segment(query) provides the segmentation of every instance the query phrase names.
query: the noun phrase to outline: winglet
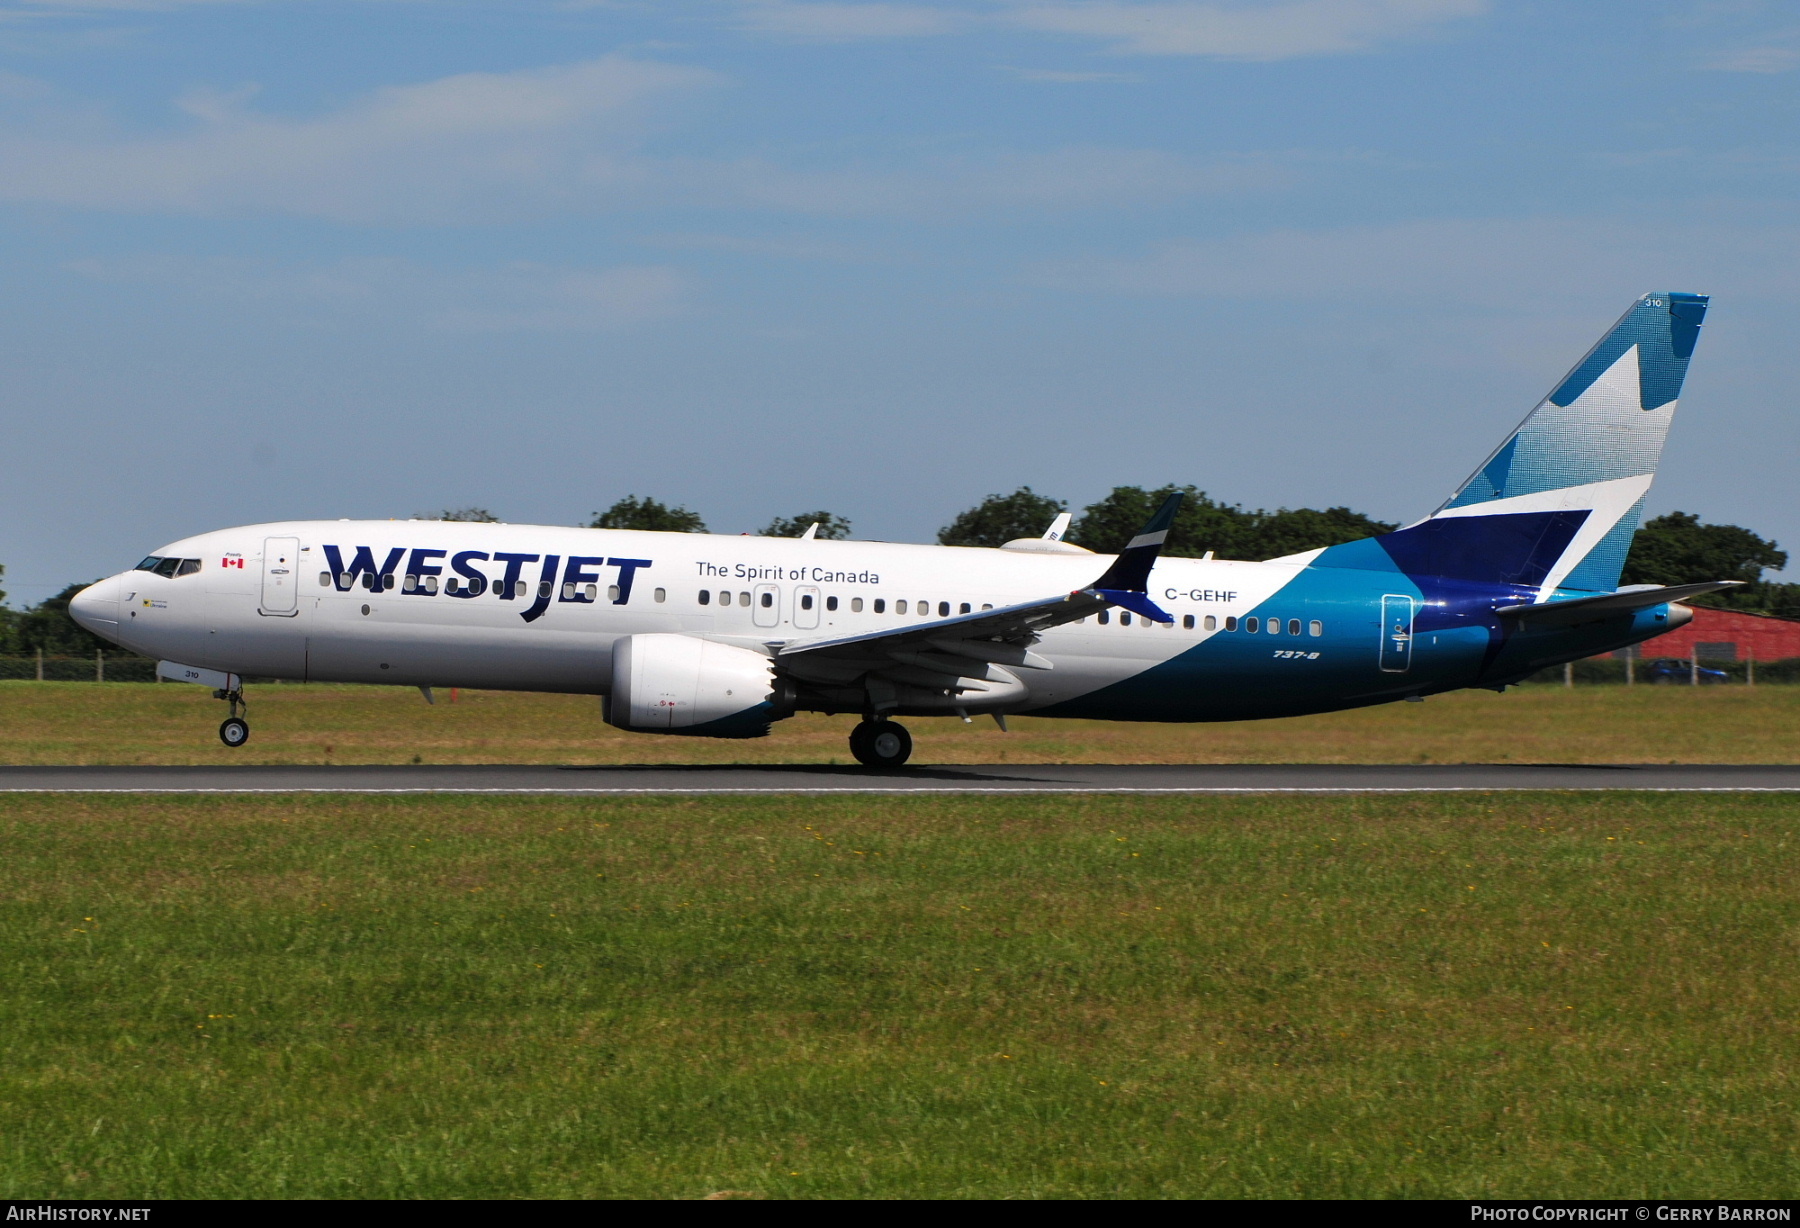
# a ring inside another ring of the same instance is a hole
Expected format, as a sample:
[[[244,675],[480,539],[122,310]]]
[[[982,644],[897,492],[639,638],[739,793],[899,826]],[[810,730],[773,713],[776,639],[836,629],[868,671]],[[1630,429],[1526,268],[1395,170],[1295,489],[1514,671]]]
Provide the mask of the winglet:
[[[1130,541],[1103,575],[1087,590],[1109,602],[1123,607],[1158,622],[1172,622],[1173,618],[1152,603],[1147,596],[1148,577],[1173,525],[1184,496],[1181,491],[1169,496],[1146,524]]]

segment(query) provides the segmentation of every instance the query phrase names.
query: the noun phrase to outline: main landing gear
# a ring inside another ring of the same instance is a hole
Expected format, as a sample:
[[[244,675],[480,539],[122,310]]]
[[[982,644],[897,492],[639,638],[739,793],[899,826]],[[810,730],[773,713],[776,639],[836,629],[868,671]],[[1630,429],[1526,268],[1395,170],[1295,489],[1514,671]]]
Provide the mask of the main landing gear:
[[[851,752],[860,763],[872,768],[898,768],[906,763],[912,753],[912,738],[904,727],[890,720],[864,720],[853,729],[849,739]]]
[[[226,747],[235,749],[245,744],[250,736],[250,728],[243,715],[248,711],[241,690],[219,690],[214,692],[214,697],[228,701],[230,705],[230,716],[219,726],[219,737]]]

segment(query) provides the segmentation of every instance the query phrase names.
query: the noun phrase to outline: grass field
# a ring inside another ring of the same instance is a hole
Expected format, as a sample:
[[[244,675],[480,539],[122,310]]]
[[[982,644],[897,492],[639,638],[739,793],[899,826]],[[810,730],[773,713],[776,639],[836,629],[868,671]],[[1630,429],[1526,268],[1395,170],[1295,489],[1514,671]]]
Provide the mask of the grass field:
[[[591,800],[412,798],[215,799],[19,796],[1,799],[0,1197],[519,1196],[1271,1196],[1796,1197],[1800,1191],[1797,803],[1779,796],[1504,795],[1346,798],[782,798]]]
[[[850,762],[845,740],[854,719],[802,716],[779,724],[766,740],[733,741],[627,734],[603,724],[595,698],[464,691],[453,705],[444,691],[432,707],[411,689],[312,685],[255,687],[251,696],[252,741],[237,752],[222,747],[215,734],[226,708],[198,687],[178,685],[0,682],[0,763],[595,763]],[[1506,692],[1463,692],[1407,704],[1285,720],[1180,726],[1014,718],[1008,735],[984,718],[967,727],[953,718],[907,719],[916,739],[915,763],[1170,762],[1800,762],[1800,687],[1537,687]]]

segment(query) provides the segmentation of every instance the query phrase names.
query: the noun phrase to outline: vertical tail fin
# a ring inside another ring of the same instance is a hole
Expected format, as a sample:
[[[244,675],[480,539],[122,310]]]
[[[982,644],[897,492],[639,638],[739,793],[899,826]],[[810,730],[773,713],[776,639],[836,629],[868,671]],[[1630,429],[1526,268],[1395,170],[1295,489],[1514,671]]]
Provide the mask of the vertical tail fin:
[[[1376,540],[1403,572],[1537,588],[1540,602],[1559,588],[1610,592],[1615,588],[1654,475],[1709,300],[1705,295],[1654,292],[1641,297],[1587,355],[1429,519]]]

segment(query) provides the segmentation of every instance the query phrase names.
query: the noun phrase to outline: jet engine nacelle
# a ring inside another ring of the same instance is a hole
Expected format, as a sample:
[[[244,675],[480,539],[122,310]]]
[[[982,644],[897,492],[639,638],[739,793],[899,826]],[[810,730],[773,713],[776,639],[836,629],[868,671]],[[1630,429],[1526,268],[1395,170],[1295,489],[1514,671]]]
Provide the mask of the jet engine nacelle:
[[[605,702],[605,720],[620,728],[638,732],[733,738],[766,736],[772,721],[793,715],[795,690],[789,680],[777,676],[770,658],[752,651],[680,634],[649,633],[622,637],[614,643],[611,691]]]

